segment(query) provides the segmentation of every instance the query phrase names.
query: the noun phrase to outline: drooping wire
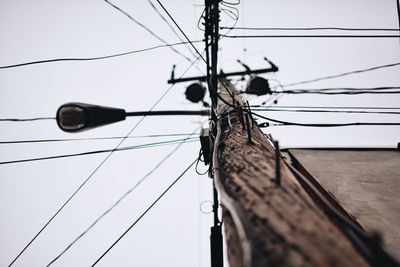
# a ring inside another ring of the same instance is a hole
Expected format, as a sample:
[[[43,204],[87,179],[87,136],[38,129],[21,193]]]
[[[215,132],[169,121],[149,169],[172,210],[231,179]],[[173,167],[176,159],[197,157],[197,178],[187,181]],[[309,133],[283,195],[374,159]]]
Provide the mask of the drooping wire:
[[[239,17],[238,11],[235,7],[234,11],[235,10],[238,12],[236,13],[231,10],[227,8],[221,8],[222,13],[223,12],[232,19],[236,21],[240,18]],[[232,29],[234,27],[233,25]]]
[[[127,191],[112,205],[104,212],[92,223],[79,235],[64,249],[46,266],[52,265],[56,261],[66,252],[77,242],[84,236],[103,218],[108,214],[115,208],[129,195],[141,184],[150,176],[168,159],[187,141],[191,139],[190,137],[196,132],[197,132],[198,128],[196,128],[193,132],[180,142],[178,144],[175,148],[164,157],[147,173],[140,179]]]
[[[168,42],[167,42],[158,35],[156,34],[149,28],[142,23],[135,19],[129,14],[123,10],[119,7],[107,0],[104,0],[105,2],[123,14],[135,23],[144,29],[157,39],[163,43],[167,45],[168,45]],[[184,58],[189,62],[191,62],[191,59],[174,48],[175,47],[169,46],[175,53],[183,57]]]
[[[107,249],[91,266],[93,267],[94,266],[115,246],[131,229],[145,216],[148,211],[152,209],[155,204],[167,193],[192,166],[196,163],[197,159],[195,159],[179,176],[175,179],[171,185],[167,187],[159,197],[141,214],[124,232],[123,234],[119,236],[115,242],[110,246]]]
[[[400,31],[399,29],[391,28],[360,28],[338,27],[236,27],[222,26],[221,29],[243,30],[265,31],[314,31],[327,30],[348,31],[393,31],[398,32]]]
[[[120,53],[103,56],[92,57],[72,58],[61,58],[49,59],[27,62],[19,63],[10,65],[0,66],[0,69],[6,69],[19,67],[31,65],[41,64],[55,62],[79,61],[93,61],[106,59],[124,56],[132,54],[144,52],[154,50],[159,48],[170,47],[186,44],[189,42],[181,42],[179,43],[175,43],[163,45],[152,46],[152,47],[136,50]],[[198,43],[203,41],[197,40],[193,41],[190,42],[194,43]]]
[[[237,24],[239,20],[239,10],[237,8],[230,6],[225,5],[228,8],[221,8],[221,11],[225,13],[227,15],[232,19],[234,20],[232,27],[235,27]],[[231,30],[228,30],[225,34],[229,34]],[[235,10],[235,12],[231,11],[234,10]],[[223,3],[221,4],[224,5]]]
[[[303,81],[295,82],[283,85],[284,87],[288,87],[297,85],[306,84],[312,83],[324,80],[332,79],[346,76],[356,74],[382,69],[391,67],[398,66],[400,65],[400,62],[396,62],[394,63],[386,64],[363,69],[345,72],[343,73],[333,75],[325,76],[313,79]]]
[[[171,140],[145,144],[117,148],[91,151],[77,153],[67,154],[52,156],[41,157],[22,159],[7,161],[0,161],[0,165],[3,165],[21,163],[39,161],[55,159],[75,157],[91,155],[98,154],[113,152],[132,150],[156,147],[165,145],[169,145],[178,143],[182,142],[187,139],[179,139],[175,140]],[[192,142],[197,140],[197,138],[193,138],[184,142]]]
[[[16,261],[36,239],[46,228],[63,209],[85,185],[104,164],[112,155],[114,151],[110,151],[108,154],[100,163],[69,197],[63,204],[52,216],[44,225],[35,235],[25,246],[12,261],[8,266],[12,266]],[[143,116],[131,129],[125,136],[117,145],[114,149],[118,149],[128,136],[130,136],[135,129],[139,126],[146,117],[147,116]],[[174,84],[172,84],[156,101],[148,111],[152,111],[170,91],[174,86]],[[188,67],[181,75],[182,78],[198,60],[199,58],[198,56]]]
[[[197,22],[197,27],[199,30],[204,32],[206,30],[204,29],[203,29],[200,27],[201,23],[201,19],[204,18],[204,14],[206,10],[206,8],[204,8]]]
[[[202,147],[199,151],[199,153],[196,164],[195,169],[196,173],[199,175],[203,175],[207,174],[209,170],[207,169],[208,170],[203,173],[200,173],[198,170],[198,166],[199,162],[204,162],[204,156]],[[203,155],[203,161],[201,158]]]
[[[25,140],[16,140],[4,141],[0,141],[0,144],[16,144],[33,143],[64,142],[88,141],[99,140],[109,140],[122,139],[125,137],[123,136],[113,136],[109,137],[99,137],[79,138],[75,138],[53,139],[47,139]],[[143,135],[129,136],[125,139],[140,138],[152,138],[169,137],[186,136],[189,134],[183,133],[172,133],[170,134],[159,134]]]
[[[239,5],[241,1],[239,0],[237,1],[239,2],[234,2],[222,1],[222,4],[229,5]]]

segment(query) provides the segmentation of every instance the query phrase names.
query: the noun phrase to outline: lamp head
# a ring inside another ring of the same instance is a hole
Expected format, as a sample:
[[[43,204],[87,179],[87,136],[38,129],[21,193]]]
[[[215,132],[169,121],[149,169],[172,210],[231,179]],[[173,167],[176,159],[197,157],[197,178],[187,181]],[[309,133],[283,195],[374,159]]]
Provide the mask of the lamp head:
[[[101,106],[82,103],[72,102],[61,105],[57,111],[56,117],[57,123],[60,129],[67,132],[78,132],[90,129],[104,125],[109,124],[123,120],[125,120],[126,116],[125,110],[121,109]]]

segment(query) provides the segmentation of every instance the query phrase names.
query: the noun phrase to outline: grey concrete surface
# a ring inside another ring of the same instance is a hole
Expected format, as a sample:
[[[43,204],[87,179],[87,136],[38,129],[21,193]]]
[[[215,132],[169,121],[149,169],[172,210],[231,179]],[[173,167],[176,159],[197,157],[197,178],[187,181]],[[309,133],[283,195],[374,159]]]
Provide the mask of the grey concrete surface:
[[[290,151],[298,160],[321,184],[326,189],[331,192],[345,209],[357,219],[359,223],[369,231],[377,231],[382,234],[385,248],[391,254],[398,259],[400,259],[400,151],[378,150],[322,150],[300,149],[290,149]]]

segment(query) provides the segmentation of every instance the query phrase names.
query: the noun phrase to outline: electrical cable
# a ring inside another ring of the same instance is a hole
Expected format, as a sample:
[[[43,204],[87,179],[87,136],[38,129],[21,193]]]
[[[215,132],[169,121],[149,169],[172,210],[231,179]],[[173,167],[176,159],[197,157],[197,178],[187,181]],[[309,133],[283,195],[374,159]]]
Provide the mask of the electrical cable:
[[[0,122],[25,122],[32,121],[49,120],[53,120],[57,118],[53,117],[39,117],[37,118],[26,118],[22,119],[14,118],[6,118],[0,119]]]
[[[152,8],[159,16],[167,25],[171,30],[178,38],[181,42],[184,42],[184,40],[178,33],[170,23],[161,13],[156,7],[151,0],[148,0],[148,2],[151,6]],[[185,46],[187,47],[189,52],[191,53],[193,57],[196,57],[196,55],[193,51],[189,46]]]
[[[196,162],[197,160],[196,158],[177,178],[173,181],[171,185],[166,188],[163,192],[146,210],[128,227],[123,234],[119,236],[117,240],[110,246],[107,249],[91,266],[95,266],[112,248],[130,231],[146,214],[152,208],[180,179]]]
[[[201,157],[203,154],[203,158],[204,157],[203,150],[201,147],[199,153],[196,163],[195,170],[198,175],[204,175],[208,173],[209,172],[208,168],[204,173],[200,173],[198,170],[198,166],[199,162],[204,162],[204,158],[202,161]]]
[[[400,86],[381,86],[379,87],[365,87],[359,88],[361,87],[356,88],[352,87],[347,87],[327,88],[322,88],[304,89],[305,88],[297,89],[291,89],[288,91],[336,91],[340,90],[345,91],[379,91],[396,89],[400,89]],[[284,90],[280,92],[285,92],[285,90]]]
[[[158,3],[166,13],[173,22],[175,25],[183,35],[185,38],[193,48],[202,60],[206,63],[207,63],[203,56],[202,55],[194,45],[190,39],[189,39],[185,33],[177,23],[175,20],[164,6],[159,0],[156,0]]]
[[[322,77],[303,81],[295,82],[283,85],[284,87],[288,87],[298,85],[311,83],[320,81],[325,80],[342,77],[355,74],[367,72],[390,67],[399,66],[400,62],[396,62],[394,63],[386,64],[363,69],[345,72],[343,73],[332,75]],[[274,86],[276,87],[271,87],[273,88],[280,87],[278,86]]]
[[[229,7],[229,6],[227,7],[230,9],[221,9],[221,10],[231,18],[234,20],[233,26],[234,28],[237,24],[239,20],[239,11],[238,9],[234,7]],[[231,32],[231,30],[229,30],[223,34],[227,34]],[[231,9],[235,10],[238,13],[232,12],[234,11],[228,10]]]
[[[13,265],[16,261],[26,250],[34,241],[46,228],[63,209],[85,185],[113,154],[114,151],[110,151],[109,153],[100,163],[90,174],[79,186],[72,194],[54,214],[25,246],[12,261],[9,265],[9,267]],[[114,149],[118,149],[120,146],[126,139],[142,122],[147,116],[143,116],[131,129],[125,136],[117,145]],[[170,91],[174,87],[173,83],[156,101],[148,111],[152,111]],[[182,78],[198,60],[199,58],[198,56],[187,68],[181,75]]]
[[[23,159],[7,161],[2,161],[1,160],[0,165],[4,165],[11,164],[38,161],[54,159],[74,157],[105,153],[110,152],[114,152],[131,150],[138,149],[148,148],[174,144],[178,143],[186,139],[178,139],[176,140],[164,141],[139,145],[123,147],[118,148],[90,151],[77,153],[67,154],[52,156],[40,157]],[[198,138],[193,138],[188,141],[189,142],[198,140]]]
[[[395,91],[385,91],[365,90],[358,90],[360,91],[352,90],[347,90],[336,92],[323,91],[315,90],[287,90],[283,91],[271,91],[272,94],[311,94],[332,95],[349,95],[370,94],[399,94],[400,92],[399,90]]]
[[[232,11],[231,10],[222,8],[221,11],[222,11],[228,16],[232,19],[236,21],[239,19],[239,14]]]
[[[274,106],[274,108],[291,108],[298,109],[298,108],[302,109],[306,108],[311,109],[363,109],[380,110],[378,109],[385,110],[395,110],[399,109],[400,111],[400,106],[398,107],[387,107],[367,106],[308,106],[290,105],[280,105],[278,106]],[[262,105],[252,105],[249,107],[265,107]]]
[[[384,87],[360,88],[333,88],[311,89],[295,89],[280,91],[271,91],[270,94],[315,94],[336,95],[347,95],[370,94],[399,94],[400,91],[386,91],[389,90],[396,89],[400,89],[400,86],[386,86]],[[0,122],[4,121],[17,122],[33,121],[44,120],[52,120],[56,118],[52,117],[44,117],[42,118],[36,118],[18,119],[14,118],[0,119]],[[338,92],[329,92],[331,91],[340,91]],[[115,137],[110,139],[116,139]]]
[[[147,48],[120,53],[103,56],[92,57],[74,58],[61,58],[49,59],[27,62],[14,64],[10,65],[0,66],[0,69],[6,69],[20,67],[30,65],[40,64],[47,63],[56,62],[77,61],[91,61],[100,60],[118,57],[143,52],[154,50],[160,48],[175,46],[182,45],[187,43],[189,42],[179,42],[181,43],[176,43],[164,45],[160,45],[154,46]],[[197,41],[190,41],[193,43],[198,43],[203,41],[195,40]]]
[[[341,35],[337,34],[333,35],[324,34],[316,35],[231,35],[221,34],[222,37],[229,38],[305,38],[357,38],[399,38],[400,36],[400,35]]]
[[[222,26],[221,29],[241,30],[270,31],[312,31],[327,30],[348,31],[393,31],[398,32],[400,31],[399,29],[391,28],[358,28],[336,27],[230,27]]]
[[[98,137],[80,138],[76,138],[54,139],[47,139],[25,140],[16,140],[4,141],[0,141],[0,144],[14,144],[33,143],[37,143],[58,142],[64,142],[83,141],[104,140],[109,140],[122,139],[125,137],[123,136],[113,136],[109,137]],[[144,135],[130,136],[126,137],[126,139],[139,138],[150,138],[171,137],[182,136],[186,136],[189,134],[183,133],[172,133],[170,134],[160,134]]]
[[[398,26],[399,26],[398,30],[400,31],[400,1],[398,0],[396,0],[397,14]]]
[[[232,5],[239,5],[241,1],[239,0],[237,0],[239,1],[235,3],[224,1],[222,1],[223,4]]]
[[[158,35],[156,34],[150,29],[142,23],[135,19],[130,15],[126,12],[114,4],[107,0],[104,0],[105,2],[123,14],[138,25],[144,29],[157,39],[163,43],[167,45],[168,45],[168,42],[167,42]],[[191,62],[191,59],[174,48],[175,47],[169,46],[175,53],[181,56],[187,60],[189,62]]]
[[[364,114],[383,114],[400,115],[400,110],[399,112],[381,111],[367,111],[347,110],[328,110],[312,109],[314,110],[306,109],[286,109],[266,108],[256,108],[252,110],[259,111],[268,111],[276,112],[274,111],[281,112],[288,112],[305,113],[309,112],[310,113],[343,113]]]
[[[362,122],[340,123],[322,124],[324,123],[299,123],[280,120],[267,117],[254,112],[251,112],[251,114],[256,116],[276,123],[280,123],[281,126],[293,126],[314,127],[335,127],[356,126],[396,126],[400,125],[400,123],[376,123]],[[265,124],[265,126],[261,123],[260,127],[266,127],[269,125]],[[244,112],[248,112],[247,110],[243,109]],[[277,126],[279,125],[274,125]]]
[[[112,205],[104,212],[79,235],[63,250],[46,266],[52,265],[56,261],[66,252],[79,240],[89,232],[99,221],[109,213],[120,203],[129,195],[143,182],[150,176],[168,159],[185,143],[185,141],[190,139],[190,137],[200,128],[196,128],[191,135],[190,133],[185,139],[178,143],[178,144],[175,148],[164,157],[147,173],[140,179],[136,182],[134,186],[127,191]]]
[[[205,30],[206,29],[202,29],[200,26],[201,20],[204,16],[204,14],[206,10],[205,8],[204,8],[197,22],[197,27],[199,30],[204,32]]]
[[[396,94],[400,93],[400,91],[395,89],[400,89],[400,86],[383,86],[381,87],[376,87],[354,88],[350,88],[346,87],[340,88],[341,87],[335,88],[325,88],[303,89],[305,88],[299,89],[289,89],[291,90],[284,89],[281,91],[275,91],[271,90],[268,94],[314,94],[337,95],[347,95],[370,94]],[[278,85],[283,88],[282,84]],[[243,91],[239,93],[247,93]]]

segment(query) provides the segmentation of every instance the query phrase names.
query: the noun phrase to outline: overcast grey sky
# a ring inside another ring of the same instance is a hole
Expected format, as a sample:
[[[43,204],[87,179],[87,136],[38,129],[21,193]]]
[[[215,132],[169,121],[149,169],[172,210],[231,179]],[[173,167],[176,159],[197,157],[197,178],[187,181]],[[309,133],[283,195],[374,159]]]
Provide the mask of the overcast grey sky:
[[[177,64],[176,75],[180,75],[190,64],[167,47],[154,50],[106,60],[79,62],[58,62],[0,70],[0,118],[22,118],[55,116],[56,109],[63,103],[77,101],[124,108],[129,111],[148,110],[168,88],[167,82],[173,64]],[[0,0],[0,66],[45,59],[73,57],[94,57],[152,47],[162,43],[122,14],[103,1]],[[98,266],[209,266],[209,229],[212,215],[203,215],[199,209],[200,203],[210,199],[211,182],[206,176],[198,176],[192,168],[176,185],[100,262]],[[7,266],[18,253],[74,191],[103,160],[106,154],[16,164],[0,165],[0,266]],[[220,43],[220,66],[225,72],[241,70],[235,59],[240,59],[253,68],[266,67],[264,55],[281,68],[277,74],[262,76],[278,79],[284,84],[400,61],[400,43],[398,39],[245,39],[231,39],[223,38]],[[15,266],[45,266],[100,215],[169,153],[174,149],[174,145],[113,153],[111,157],[15,263]],[[396,0],[317,1],[313,0],[254,0],[244,1],[238,6],[240,17],[237,26],[260,27],[324,27],[397,28]],[[53,266],[87,266],[93,263],[101,254],[198,155],[199,144],[195,142],[184,145],[155,172],[56,262]],[[400,126],[325,128],[278,127],[265,129],[287,147],[318,146],[394,147],[399,142]],[[0,141],[34,139],[123,136],[138,122],[139,118],[131,118],[123,122],[74,135],[65,133],[57,128],[55,121],[23,122],[0,122]],[[119,140],[0,145],[0,161],[114,148]],[[281,97],[279,105],[399,106],[399,95],[365,96],[334,96],[297,95]],[[399,67],[394,67],[311,84],[302,88],[400,86]],[[155,12],[147,1],[132,1],[114,0],[113,2],[171,44],[180,41]],[[162,1],[191,40],[202,40],[203,34],[196,26],[202,11],[202,1],[174,1]],[[145,119],[131,135],[178,133],[190,133],[201,126],[202,118],[153,118]],[[270,117],[299,122],[400,122],[396,115],[324,115],[267,113]],[[189,103],[184,96],[185,84],[177,84],[155,109],[200,109],[199,105]],[[174,138],[137,138],[126,140],[122,146],[169,140]],[[222,16],[221,26],[231,26],[234,21],[227,16]],[[249,97],[252,104],[262,103],[267,97]],[[187,48],[179,45],[178,50],[192,58]],[[199,75],[197,68],[191,68],[186,76]],[[236,31],[232,34],[250,34],[254,32]],[[206,67],[199,61],[196,66],[202,70]],[[203,44],[197,43],[198,50],[203,50]]]

